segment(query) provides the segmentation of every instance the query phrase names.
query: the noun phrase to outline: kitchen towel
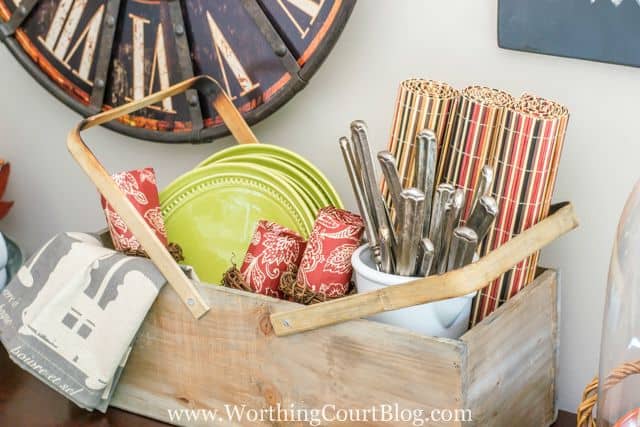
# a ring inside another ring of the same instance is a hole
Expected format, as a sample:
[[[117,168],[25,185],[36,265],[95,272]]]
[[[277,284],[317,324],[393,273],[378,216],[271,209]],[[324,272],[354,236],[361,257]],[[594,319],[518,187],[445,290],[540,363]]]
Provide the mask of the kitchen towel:
[[[63,233],[53,238],[32,257],[0,293],[0,339],[14,362],[37,378],[81,407],[90,410],[96,409],[105,412],[138,331],[148,311],[165,282],[164,278],[150,261],[144,258],[126,256],[103,246],[95,236],[82,233]]]

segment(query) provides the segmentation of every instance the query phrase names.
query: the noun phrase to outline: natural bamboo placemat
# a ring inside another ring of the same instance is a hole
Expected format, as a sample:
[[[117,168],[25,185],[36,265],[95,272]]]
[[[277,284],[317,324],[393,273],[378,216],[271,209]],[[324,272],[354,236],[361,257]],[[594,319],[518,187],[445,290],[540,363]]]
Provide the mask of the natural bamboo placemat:
[[[459,91],[446,83],[431,80],[417,79],[410,79],[402,82],[399,87],[388,150],[395,156],[402,185],[407,188],[415,185],[414,175],[415,141],[417,134],[424,129],[431,129],[437,137],[439,152],[448,135],[450,122],[458,104]],[[383,194],[387,196],[387,190],[383,185]]]
[[[463,222],[469,216],[474,195],[482,169],[488,162],[491,147],[495,145],[505,107],[514,102],[513,97],[506,92],[481,86],[466,87],[462,92],[459,105],[454,115],[451,130],[451,138],[444,142],[439,163],[438,174],[436,182],[452,184],[456,187],[465,190],[465,205],[462,212]]]
[[[548,215],[553,189],[555,184],[559,160],[564,141],[569,114],[567,108],[550,100],[526,94],[506,107],[499,126],[498,135],[491,149],[489,162],[494,169],[494,179],[492,194],[498,202],[499,213],[482,249],[482,256],[496,249],[518,234],[531,227]],[[518,293],[534,277],[539,256],[539,251],[521,262],[480,292],[474,303],[471,324],[475,324],[494,311],[498,306]]]

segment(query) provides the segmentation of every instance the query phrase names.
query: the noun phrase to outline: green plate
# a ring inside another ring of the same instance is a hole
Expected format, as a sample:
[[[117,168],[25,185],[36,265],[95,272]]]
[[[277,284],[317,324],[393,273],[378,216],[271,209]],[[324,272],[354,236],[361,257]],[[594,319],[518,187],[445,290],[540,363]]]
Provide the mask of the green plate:
[[[281,147],[269,144],[245,144],[231,147],[217,152],[206,159],[197,166],[199,168],[234,156],[247,155],[258,157],[268,156],[289,163],[305,173],[321,188],[333,206],[340,208],[344,207],[340,198],[335,189],[323,173],[303,157],[291,151]]]
[[[232,260],[238,263],[242,261],[258,221],[264,219],[274,221],[299,233],[306,238],[312,229],[315,214],[291,186],[273,174],[270,170],[253,165],[216,163],[212,165],[190,171],[172,182],[159,196],[169,240],[178,243],[183,249],[186,264],[192,265],[201,279],[209,283],[220,283],[222,275],[232,264]]]
[[[327,205],[318,206],[318,204],[301,183],[289,175],[279,170],[274,170],[267,166],[268,161],[263,164],[258,162],[254,163],[246,162],[236,157],[234,157],[220,162],[218,163],[229,165],[235,165],[241,169],[244,165],[255,166],[262,168],[272,176],[272,178],[279,182],[283,180],[287,182],[301,199],[305,202],[306,206],[313,212],[315,217],[320,208]],[[277,164],[282,163],[275,160],[271,161]]]
[[[276,173],[279,173],[294,183],[306,194],[313,200],[313,206],[316,211],[322,208],[334,204],[318,184],[305,173],[290,163],[270,156],[259,156],[244,154],[221,159],[217,163],[246,163],[258,165],[272,170]]]

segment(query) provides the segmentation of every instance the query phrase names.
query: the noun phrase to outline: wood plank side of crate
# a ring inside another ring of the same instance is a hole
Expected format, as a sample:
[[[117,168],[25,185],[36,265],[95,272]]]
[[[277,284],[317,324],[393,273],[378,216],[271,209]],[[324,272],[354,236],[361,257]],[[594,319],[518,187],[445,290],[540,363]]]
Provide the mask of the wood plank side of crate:
[[[458,408],[462,402],[461,368],[466,351],[465,344],[459,341],[426,337],[398,328],[365,320],[356,320],[288,337],[275,337],[269,321],[270,312],[294,308],[296,304],[231,289],[198,285],[198,289],[212,309],[198,321],[192,317],[174,293],[165,288],[152,308],[130,357],[113,400],[113,406],[170,423],[168,409],[184,408],[217,409],[225,415],[225,405],[245,405],[249,408],[262,408],[279,403],[284,407],[322,408],[324,404],[336,404],[338,408],[368,408],[376,404],[398,403],[401,408],[421,409]],[[255,425],[246,421],[235,425]],[[226,420],[220,425],[234,425]]]
[[[461,339],[467,345],[468,351],[467,363],[463,371],[464,407],[472,410],[474,426],[504,426],[535,427],[551,425],[556,418],[555,391],[555,379],[557,368],[558,300],[557,272],[547,269],[539,275],[535,281],[482,322],[465,334]]]

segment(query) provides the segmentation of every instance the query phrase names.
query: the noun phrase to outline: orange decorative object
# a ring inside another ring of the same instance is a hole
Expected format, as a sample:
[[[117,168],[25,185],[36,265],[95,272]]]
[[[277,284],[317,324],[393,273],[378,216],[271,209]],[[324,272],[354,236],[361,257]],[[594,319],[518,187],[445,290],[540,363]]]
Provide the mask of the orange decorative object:
[[[627,414],[617,421],[614,427],[640,427],[640,408],[636,408]]]
[[[3,161],[5,160],[0,159],[0,220],[4,218],[8,213],[14,202],[12,201],[3,201],[2,199],[6,190],[10,173],[10,163]]]

